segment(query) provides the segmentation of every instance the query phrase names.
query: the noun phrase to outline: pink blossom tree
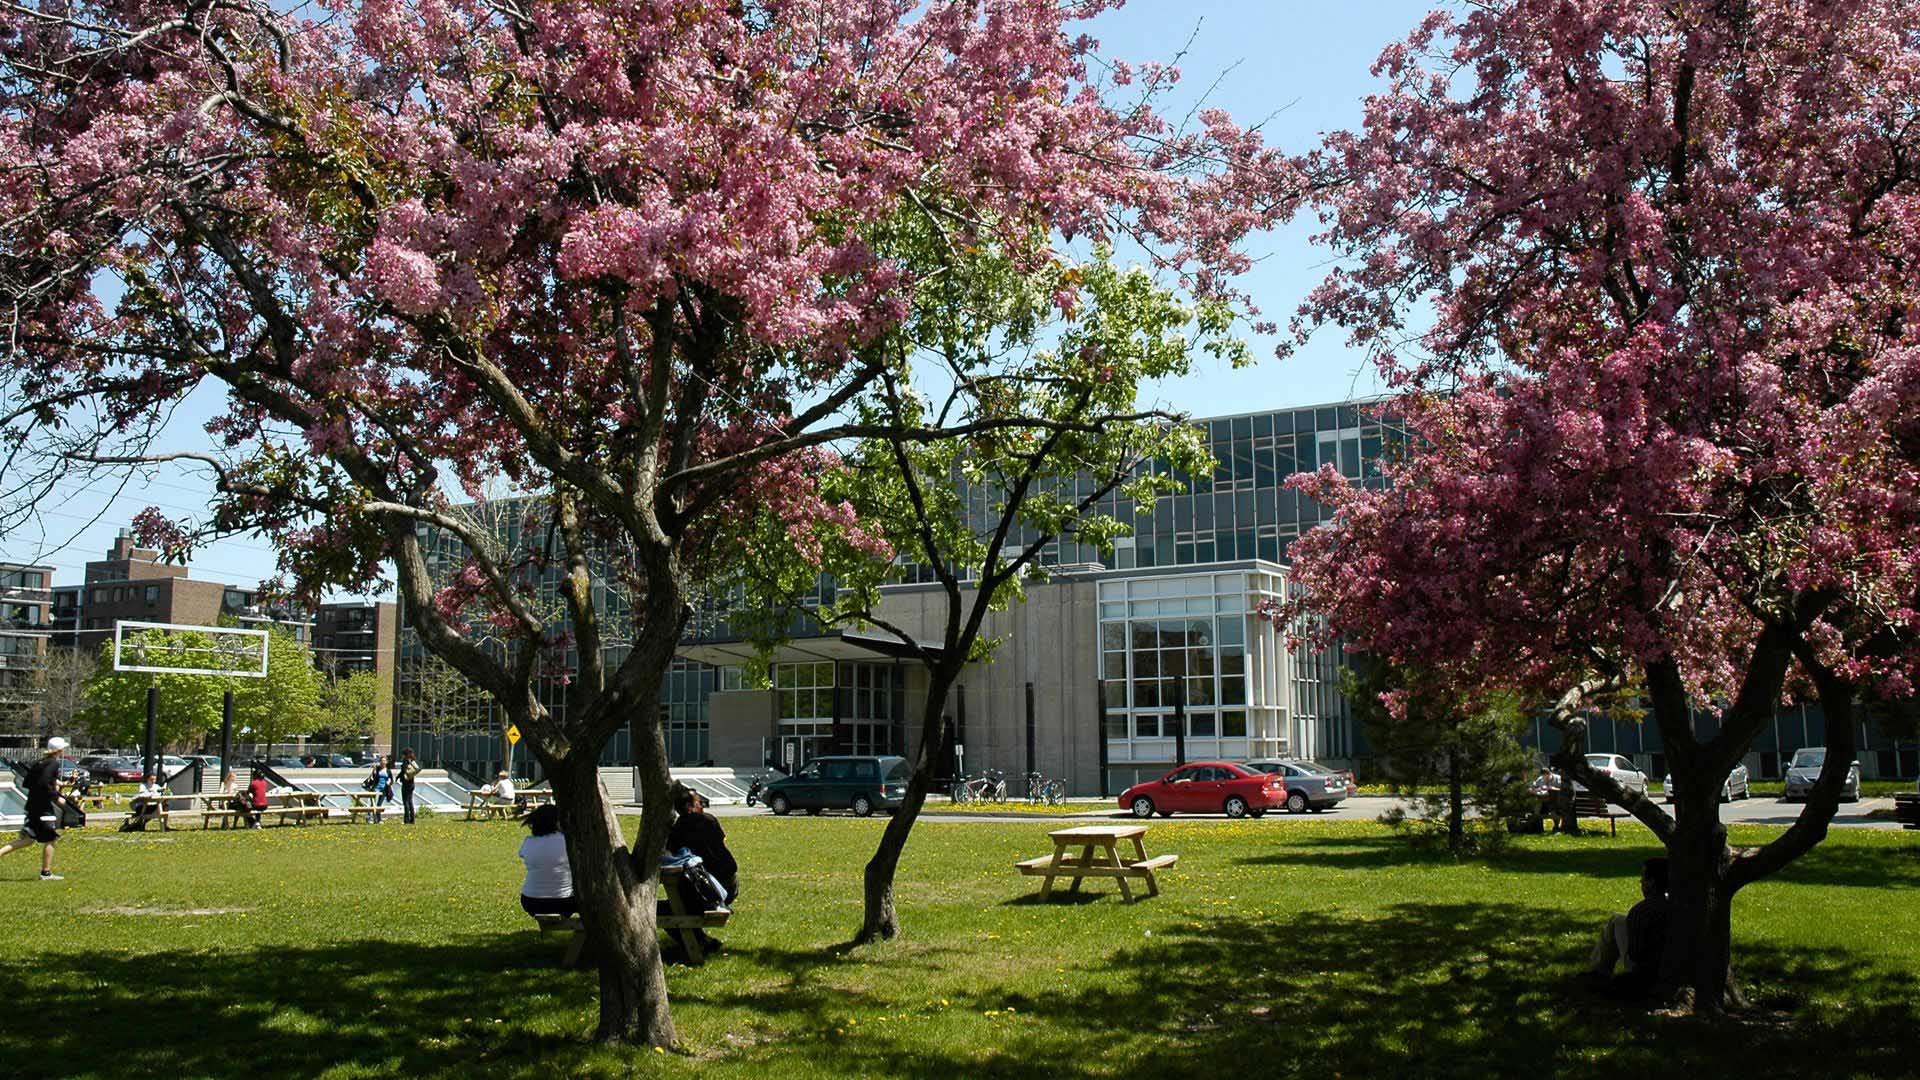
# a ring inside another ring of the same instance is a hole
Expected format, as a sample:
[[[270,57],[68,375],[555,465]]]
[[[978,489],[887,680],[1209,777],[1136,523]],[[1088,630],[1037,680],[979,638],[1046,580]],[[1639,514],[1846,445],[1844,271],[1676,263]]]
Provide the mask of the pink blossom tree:
[[[1920,175],[1920,8],[1887,0],[1674,4],[1659,0],[1503,0],[1429,18],[1377,62],[1388,89],[1368,101],[1364,128],[1332,137],[1317,158],[1327,242],[1346,258],[1305,305],[1299,327],[1344,326],[1401,394],[1391,406],[1417,436],[1385,489],[1354,486],[1327,472],[1293,482],[1337,509],[1332,522],[1293,546],[1303,603],[1353,644],[1441,674],[1468,691],[1516,689],[1552,706],[1574,778],[1627,807],[1670,851],[1676,907],[1662,982],[1709,1014],[1738,999],[1730,975],[1732,900],[1739,890],[1783,868],[1825,837],[1866,705],[1911,693],[1916,660],[1916,559],[1920,557]],[[1723,781],[1782,703],[1817,699],[1827,715],[1828,762],[1798,822],[1761,846],[1730,846],[1716,803]],[[1577,754],[1592,696],[1640,680],[1681,791],[1673,815],[1591,772]],[[1718,711],[1718,733],[1696,736],[1695,710]]]
[[[1170,70],[1096,64],[1075,24],[1113,3],[997,0],[333,0],[291,16],[263,0],[45,0],[0,10],[0,290],[9,308],[0,347],[8,522],[30,513],[72,467],[127,467],[149,459],[155,426],[196,386],[222,388],[231,406],[208,425],[209,445],[177,454],[216,471],[221,498],[204,522],[145,521],[147,534],[178,549],[209,533],[258,529],[279,544],[285,576],[303,590],[369,587],[389,562],[422,644],[493,698],[553,780],[601,984],[600,1039],[668,1046],[675,1040],[653,920],[657,860],[671,816],[658,690],[702,580],[765,508],[794,523],[845,516],[816,489],[820,467],[842,439],[933,434],[862,418],[856,406],[901,360],[891,338],[931,270],[887,248],[883,236],[904,214],[930,221],[960,249],[983,243],[1038,267],[1060,236],[1129,238],[1196,294],[1223,300],[1241,234],[1273,218],[1279,160],[1216,113],[1180,131],[1150,107]],[[645,813],[630,849],[594,778],[603,745],[632,723]],[[452,504],[502,480],[526,500],[526,528],[491,533]],[[457,539],[465,565],[434,568],[425,534]],[[571,672],[563,712],[537,691],[555,670]],[[961,435],[1017,425],[988,418]]]

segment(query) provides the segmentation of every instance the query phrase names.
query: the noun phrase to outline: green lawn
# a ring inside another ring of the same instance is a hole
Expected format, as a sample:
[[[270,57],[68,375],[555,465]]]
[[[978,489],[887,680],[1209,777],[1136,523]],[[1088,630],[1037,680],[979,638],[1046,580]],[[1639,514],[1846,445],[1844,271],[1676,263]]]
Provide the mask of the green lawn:
[[[883,824],[877,818],[728,819],[747,892],[714,962],[668,972],[685,1049],[678,1055],[588,1050],[595,978],[554,968],[562,944],[538,936],[516,906],[518,828],[505,823],[286,828],[247,833],[71,834],[59,847],[65,883],[39,883],[29,851],[0,862],[0,991],[14,1011],[0,1034],[0,1072],[10,1076],[276,1077],[855,1076],[889,1077],[1470,1076],[1587,1074],[1768,1076],[1920,1075],[1920,834],[1842,830],[1787,875],[1743,894],[1736,915],[1737,960],[1760,1009],[1725,1026],[1662,1018],[1587,995],[1570,984],[1601,916],[1629,900],[1649,835],[1532,838],[1492,865],[1408,854],[1381,826],[1293,821],[1153,822],[1148,849],[1181,854],[1160,898],[1123,906],[1104,883],[1090,895],[1042,905],[1009,864],[1045,852],[1047,823],[922,823],[902,873],[906,940],[850,953],[838,947],[858,922],[858,870]]]

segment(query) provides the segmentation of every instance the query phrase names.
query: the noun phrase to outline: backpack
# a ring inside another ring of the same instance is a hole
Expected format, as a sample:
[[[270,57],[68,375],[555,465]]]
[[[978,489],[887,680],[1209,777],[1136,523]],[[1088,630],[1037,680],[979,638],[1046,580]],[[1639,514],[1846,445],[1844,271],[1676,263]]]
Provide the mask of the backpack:
[[[689,893],[698,900],[697,909],[703,911],[711,911],[725,906],[728,896],[724,888],[704,865],[693,865],[683,871],[683,880]]]

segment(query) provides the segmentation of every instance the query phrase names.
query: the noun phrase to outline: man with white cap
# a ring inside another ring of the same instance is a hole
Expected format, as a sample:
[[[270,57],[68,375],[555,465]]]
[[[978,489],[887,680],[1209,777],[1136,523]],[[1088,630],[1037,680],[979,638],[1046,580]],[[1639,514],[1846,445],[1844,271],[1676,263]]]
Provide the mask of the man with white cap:
[[[53,737],[48,740],[42,759],[28,770],[26,779],[27,795],[24,824],[18,838],[0,848],[0,857],[36,843],[43,844],[41,880],[63,880],[52,869],[53,846],[60,837],[55,824],[48,819],[54,815],[57,806],[67,802],[58,789],[60,760],[66,756],[69,744],[65,738]]]

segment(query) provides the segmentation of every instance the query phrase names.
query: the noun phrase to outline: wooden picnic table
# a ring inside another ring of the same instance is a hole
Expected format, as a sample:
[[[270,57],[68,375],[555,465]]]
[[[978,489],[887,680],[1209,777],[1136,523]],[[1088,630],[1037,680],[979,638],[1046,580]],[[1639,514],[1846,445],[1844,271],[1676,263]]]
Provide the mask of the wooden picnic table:
[[[705,928],[726,926],[732,911],[724,907],[706,911],[688,911],[684,904],[679,886],[682,868],[676,866],[660,868],[660,888],[670,913],[657,916],[656,926],[680,941],[690,965],[697,966],[704,962],[706,951],[700,935]],[[578,915],[542,915],[533,916],[541,933],[572,931],[573,936],[562,960],[562,967],[573,967],[580,961],[586,939],[582,921]]]
[[[554,792],[549,788],[516,789],[511,799],[487,794],[478,789],[470,790],[466,811],[468,820],[484,820],[490,817],[506,818],[554,801]]]
[[[1055,844],[1054,854],[1017,862],[1016,867],[1023,875],[1043,877],[1040,899],[1049,899],[1056,877],[1071,877],[1069,892],[1077,892],[1085,877],[1110,877],[1116,879],[1125,901],[1135,900],[1130,881],[1137,879],[1145,882],[1150,897],[1159,895],[1156,872],[1177,863],[1178,856],[1170,853],[1149,858],[1144,847],[1145,824],[1089,825],[1051,831],[1048,835]],[[1123,840],[1131,843],[1133,858],[1123,859],[1118,849]],[[1069,855],[1069,848],[1080,848],[1079,855]]]

